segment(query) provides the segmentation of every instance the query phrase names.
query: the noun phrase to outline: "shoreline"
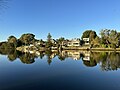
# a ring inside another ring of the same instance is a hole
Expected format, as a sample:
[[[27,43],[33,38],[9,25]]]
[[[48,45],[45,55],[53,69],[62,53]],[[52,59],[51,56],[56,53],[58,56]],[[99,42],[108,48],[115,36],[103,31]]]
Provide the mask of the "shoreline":
[[[101,51],[102,53],[103,51],[120,51],[120,48],[90,48],[90,47],[62,47],[60,50],[59,48],[54,48],[54,49],[51,48],[50,50],[52,51],[58,51],[59,50],[59,51],[63,51],[66,50],[69,51],[70,50],[71,51],[72,50],[72,51],[92,51],[93,52],[95,51],[95,52],[98,52]],[[36,48],[26,47],[27,46],[17,47],[16,50],[21,51],[21,52],[30,52],[31,50],[34,53],[34,52],[46,51],[47,49],[45,47],[41,47],[42,48],[36,49]],[[30,48],[28,49],[28,48]],[[49,50],[49,49],[48,49]]]

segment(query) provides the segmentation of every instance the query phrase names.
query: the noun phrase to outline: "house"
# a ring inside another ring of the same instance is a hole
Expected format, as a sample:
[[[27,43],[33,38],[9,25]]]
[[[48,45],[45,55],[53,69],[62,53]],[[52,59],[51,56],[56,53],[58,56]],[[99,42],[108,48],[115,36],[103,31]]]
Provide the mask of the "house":
[[[83,38],[83,40],[85,43],[83,44],[88,45],[90,44],[90,42],[89,38]]]
[[[76,39],[73,39],[68,42],[68,46],[80,46],[80,39],[78,38],[74,38]]]
[[[79,38],[75,38],[71,40],[67,40],[63,41],[62,45],[65,46],[69,46],[67,47],[74,46],[81,46],[80,43],[80,39]]]

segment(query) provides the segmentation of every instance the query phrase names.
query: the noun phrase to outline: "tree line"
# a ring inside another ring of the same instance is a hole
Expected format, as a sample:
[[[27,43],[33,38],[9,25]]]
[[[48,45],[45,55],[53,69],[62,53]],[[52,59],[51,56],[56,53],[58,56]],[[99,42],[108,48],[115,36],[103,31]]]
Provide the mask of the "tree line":
[[[83,33],[82,38],[89,38],[90,39],[90,43],[91,47],[107,48],[119,48],[120,44],[120,32],[115,31],[117,30],[107,29],[102,29],[99,34],[99,36],[97,35],[95,31],[91,30],[87,30]]]
[[[99,37],[94,30],[88,30],[84,31],[81,37],[81,42],[83,44],[80,44],[84,46],[84,41],[82,41],[83,38],[89,38],[90,42],[90,46],[96,48],[118,48],[120,45],[120,32],[115,31],[117,30],[106,29],[102,29],[99,34]],[[22,34],[20,38],[17,39],[15,36],[9,36],[7,40],[8,41],[2,42],[0,44],[0,48],[5,49],[9,48],[16,49],[14,48],[27,45],[34,44],[34,46],[36,42],[38,43],[39,41],[40,45],[38,46],[43,47],[48,48],[48,49],[55,46],[56,47],[61,47],[59,46],[63,43],[62,42],[66,40],[67,41],[69,40],[67,39],[66,39],[63,37],[60,38],[55,40],[56,39],[52,39],[52,35],[49,33],[48,32],[47,39],[46,41],[45,41],[41,39],[40,40],[36,39],[35,40],[35,35],[30,33],[26,33],[28,34]]]

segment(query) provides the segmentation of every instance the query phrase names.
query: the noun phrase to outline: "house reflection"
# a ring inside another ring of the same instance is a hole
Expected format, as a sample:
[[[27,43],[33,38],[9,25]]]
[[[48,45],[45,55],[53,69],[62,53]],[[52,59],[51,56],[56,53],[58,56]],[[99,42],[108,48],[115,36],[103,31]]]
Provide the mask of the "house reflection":
[[[55,57],[57,54],[58,53],[52,53],[50,56],[51,59]]]
[[[35,62],[37,58],[38,59],[43,59],[45,57],[46,60],[47,58],[47,62],[49,65],[53,62],[53,58],[57,57],[55,58],[62,61],[68,60],[68,58],[72,59],[73,60],[80,60],[80,62],[82,61],[85,66],[89,67],[93,67],[97,65],[101,66],[100,67],[103,71],[118,70],[120,67],[120,52],[109,52],[111,51],[107,52],[93,51],[77,51],[73,50],[53,51],[49,50],[51,51],[43,51],[32,54],[30,53],[23,53],[15,50],[7,49],[9,50],[5,49],[0,49],[0,54],[3,55],[7,55],[8,60],[14,62],[12,61],[19,60],[23,63],[26,64],[31,64]]]
[[[84,57],[83,58],[84,61],[90,61],[90,51],[85,51],[87,52],[83,52]]]
[[[80,59],[82,56],[84,61],[85,60],[89,61],[90,59],[90,51],[79,51],[69,50],[67,51],[62,51],[62,56],[66,56],[72,58],[74,60],[80,60]]]
[[[66,56],[72,58],[74,60],[79,60],[80,58],[80,52],[72,51],[62,51],[62,56]]]
[[[79,60],[80,58],[80,52],[68,52],[68,57],[70,57],[74,60]]]

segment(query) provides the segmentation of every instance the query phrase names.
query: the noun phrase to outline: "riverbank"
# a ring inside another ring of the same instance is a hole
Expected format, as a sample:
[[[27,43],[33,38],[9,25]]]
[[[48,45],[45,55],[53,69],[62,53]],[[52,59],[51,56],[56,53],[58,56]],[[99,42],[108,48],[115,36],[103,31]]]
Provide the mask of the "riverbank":
[[[56,50],[54,51],[61,50],[78,50],[83,51],[81,50],[94,51],[120,51],[120,48],[97,48],[83,47],[63,47],[60,49],[56,48],[52,48],[49,50]],[[30,52],[34,53],[38,51],[40,52],[41,51],[45,51],[48,49],[44,47],[40,47],[38,48],[34,46],[30,47],[31,46],[20,46],[22,47],[17,47],[16,50],[23,52]]]
[[[89,50],[96,51],[120,51],[120,48],[92,48]]]
[[[84,50],[97,51],[120,51],[120,48],[96,48],[84,47],[64,47],[61,49],[66,50]]]

